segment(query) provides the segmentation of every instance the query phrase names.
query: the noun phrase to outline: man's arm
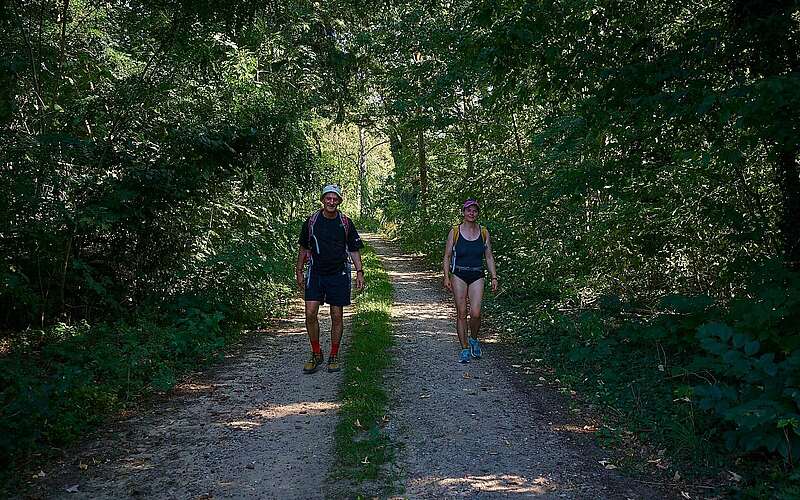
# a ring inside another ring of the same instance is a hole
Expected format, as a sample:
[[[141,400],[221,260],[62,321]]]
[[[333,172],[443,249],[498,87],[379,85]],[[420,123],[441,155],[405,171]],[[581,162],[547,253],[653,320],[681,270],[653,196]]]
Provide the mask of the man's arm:
[[[301,228],[298,240],[298,254],[296,264],[296,280],[298,288],[301,292],[304,288],[304,280],[303,271],[304,265],[309,256],[308,256],[310,245],[308,230],[309,219],[306,219]]]
[[[297,285],[299,290],[304,290],[304,280],[303,269],[307,256],[307,250],[301,246],[298,246],[298,254],[296,264],[296,279]]]
[[[364,288],[365,281],[364,276],[364,272],[363,265],[359,251],[351,251],[349,253],[355,268],[356,272],[356,287],[360,290]]]

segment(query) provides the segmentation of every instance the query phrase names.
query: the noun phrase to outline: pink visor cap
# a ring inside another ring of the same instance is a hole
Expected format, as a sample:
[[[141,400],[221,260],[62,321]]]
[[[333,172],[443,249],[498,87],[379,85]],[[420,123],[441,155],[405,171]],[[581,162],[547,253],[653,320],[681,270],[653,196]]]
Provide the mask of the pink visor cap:
[[[462,210],[466,210],[469,206],[474,206],[479,209],[480,208],[479,204],[475,199],[471,198],[468,198],[463,204]]]

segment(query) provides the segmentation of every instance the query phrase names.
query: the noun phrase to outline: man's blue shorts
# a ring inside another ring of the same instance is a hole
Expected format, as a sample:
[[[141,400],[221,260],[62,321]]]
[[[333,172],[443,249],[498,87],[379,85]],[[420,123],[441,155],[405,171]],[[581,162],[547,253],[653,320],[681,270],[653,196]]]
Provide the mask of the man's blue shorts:
[[[321,276],[312,271],[306,278],[305,294],[304,296],[306,301],[317,301],[335,306],[346,306],[351,304],[351,279],[349,271],[346,269],[339,273],[332,275]]]

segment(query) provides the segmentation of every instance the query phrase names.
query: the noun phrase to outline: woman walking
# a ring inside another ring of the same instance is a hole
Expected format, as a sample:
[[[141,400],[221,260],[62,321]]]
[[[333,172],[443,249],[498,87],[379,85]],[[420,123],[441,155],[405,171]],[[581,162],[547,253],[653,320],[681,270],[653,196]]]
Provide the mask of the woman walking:
[[[483,261],[484,257],[491,277],[491,287],[493,292],[497,292],[498,282],[494,259],[491,249],[491,240],[487,229],[476,222],[480,208],[478,202],[471,198],[465,201],[462,208],[463,221],[451,229],[446,242],[443,262],[444,286],[453,293],[457,311],[457,322],[456,327],[461,349],[458,360],[462,363],[468,363],[471,358],[481,358],[481,349],[479,339],[480,319],[480,311],[485,282]],[[467,311],[467,301],[469,301],[469,311]],[[466,332],[469,327],[469,338]]]

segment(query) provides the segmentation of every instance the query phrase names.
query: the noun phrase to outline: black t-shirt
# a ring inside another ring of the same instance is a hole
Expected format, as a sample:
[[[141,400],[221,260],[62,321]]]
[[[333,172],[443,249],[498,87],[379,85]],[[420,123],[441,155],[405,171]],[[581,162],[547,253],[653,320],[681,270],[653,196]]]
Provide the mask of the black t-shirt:
[[[331,275],[341,272],[344,268],[348,257],[347,252],[359,251],[364,246],[352,220],[348,220],[347,241],[345,245],[345,230],[341,219],[338,215],[330,220],[320,213],[317,217],[313,230],[313,239],[309,242],[309,232],[308,228],[309,218],[303,224],[298,241],[301,247],[312,250],[313,270],[321,275]]]

